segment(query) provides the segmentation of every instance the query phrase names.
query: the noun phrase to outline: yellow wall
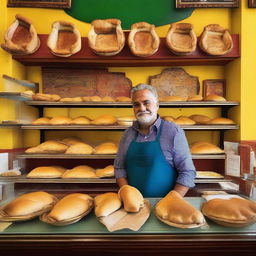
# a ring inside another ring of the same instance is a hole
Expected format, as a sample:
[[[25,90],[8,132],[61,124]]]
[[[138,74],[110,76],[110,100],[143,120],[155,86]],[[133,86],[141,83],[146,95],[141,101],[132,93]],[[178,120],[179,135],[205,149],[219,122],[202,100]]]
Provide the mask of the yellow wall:
[[[255,18],[256,9],[247,9],[245,1],[242,1],[242,7],[236,9],[220,8],[195,9],[192,16],[183,21],[193,23],[196,35],[200,35],[205,25],[212,23],[218,23],[230,29],[231,33],[236,33],[241,34],[241,58],[225,66],[185,66],[183,67],[188,73],[199,77],[200,83],[205,79],[227,78],[227,96],[228,100],[236,100],[241,102],[241,107],[235,107],[230,110],[230,116],[238,123],[242,122],[240,131],[232,131],[226,132],[226,139],[234,140],[245,139],[253,139],[256,123],[255,119],[251,110],[254,103],[253,99],[255,90],[252,67],[255,67],[256,52],[254,39],[256,31],[254,28],[256,23]],[[0,14],[4,22],[0,24],[0,38],[3,38],[4,32],[14,19],[15,14],[19,13],[30,18],[39,34],[49,34],[51,29],[52,22],[63,19],[73,22],[77,27],[83,36],[87,36],[90,25],[74,19],[66,14],[63,10],[45,9],[21,8],[6,8],[6,0],[0,2]],[[11,56],[0,49],[0,74],[4,73],[19,78],[23,78],[41,83],[41,71],[40,67],[24,67],[11,59]],[[143,82],[147,82],[148,76],[160,73],[166,67],[116,68],[109,68],[109,71],[118,72],[126,72],[126,76],[130,78],[134,85]],[[219,109],[202,108],[194,109],[181,108],[179,109],[161,109],[159,114],[177,116],[182,114],[187,115],[194,113],[200,113],[215,117],[220,114]],[[0,140],[0,148],[10,148],[23,145],[17,130],[9,129],[0,129],[0,135],[3,139]],[[61,114],[67,114],[73,117],[81,114],[85,114],[93,118],[102,113],[102,110],[98,109],[88,110],[90,109],[45,109],[45,115],[54,116]],[[0,120],[11,118],[15,116],[14,109],[14,104],[9,100],[0,99],[0,108],[1,106]],[[198,133],[204,139],[214,143],[218,143],[218,132],[187,132],[188,139],[191,143],[198,138]],[[38,131],[25,131],[24,136],[23,146],[30,146],[38,143],[39,140]],[[112,113],[116,115],[123,115],[130,114],[132,110],[126,109],[105,109],[105,113]],[[100,138],[108,139],[113,135],[114,140],[118,140],[120,133],[117,132],[113,133],[108,132],[100,134]],[[157,32],[160,37],[164,37],[166,35],[169,25],[157,27]],[[82,137],[89,140],[93,137],[93,133],[78,132]],[[49,132],[47,138],[56,137],[56,132]],[[60,132],[57,136],[61,137],[66,135],[68,132]],[[9,106],[8,110],[4,107],[8,104]],[[43,20],[39,18],[43,16]]]

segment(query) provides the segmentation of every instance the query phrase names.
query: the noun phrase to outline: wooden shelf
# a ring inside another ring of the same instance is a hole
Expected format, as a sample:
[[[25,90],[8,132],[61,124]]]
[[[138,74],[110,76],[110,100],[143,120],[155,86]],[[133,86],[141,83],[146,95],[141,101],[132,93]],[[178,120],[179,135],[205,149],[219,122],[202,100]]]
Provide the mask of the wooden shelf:
[[[0,177],[0,182],[5,182],[26,183],[82,183],[99,184],[103,183],[113,184],[117,183],[115,178],[94,178],[96,179],[88,178],[71,179],[51,178],[26,178],[26,175],[20,175],[22,176],[10,177]],[[227,182],[231,181],[228,179],[223,179],[225,178],[221,179],[195,179],[194,182],[198,184],[211,183]]]
[[[115,159],[116,155],[81,155],[75,154],[21,154],[17,156],[17,158],[22,159]],[[211,154],[209,155],[192,155],[192,159],[225,159],[225,154],[214,154],[216,155]]]
[[[120,107],[127,107],[131,108],[132,104],[129,102],[115,102],[111,103],[107,102],[58,102],[38,101],[26,101],[26,104],[30,106],[39,107],[52,108],[65,108],[69,107],[76,108],[99,108]],[[185,101],[182,101],[178,102],[160,102],[160,107],[167,108],[183,108],[190,107],[188,108],[195,107],[228,107],[239,106],[239,102],[235,101],[217,102],[210,101],[190,102]]]
[[[128,126],[114,125],[105,126],[87,125],[23,125],[22,124],[21,129],[27,129],[50,130],[92,130],[107,131],[111,131],[115,130],[122,131],[128,128]],[[180,125],[181,128],[185,130],[234,130],[239,129],[239,125]]]
[[[88,45],[88,38],[84,37],[82,39],[82,47],[81,51],[69,57],[57,57],[51,53],[47,46],[47,41],[48,35],[43,34],[39,36],[41,43],[40,48],[35,53],[28,55],[13,55],[13,59],[27,66],[67,67],[90,67],[88,68],[97,67],[116,67],[149,66],[167,66],[214,65],[224,65],[240,56],[239,43],[239,34],[233,34],[232,37],[234,46],[231,52],[222,56],[214,56],[208,55],[203,52],[197,47],[196,51],[190,55],[184,56],[177,56],[170,52],[165,43],[165,38],[161,38],[159,50],[152,56],[145,58],[137,57],[132,54],[127,44],[126,44],[124,48],[119,54],[110,57],[106,56],[99,56],[93,53],[93,52]]]
[[[26,175],[20,175],[22,176],[10,177],[0,177],[0,181],[6,182],[7,181],[12,181],[16,183],[116,183],[116,180],[113,178],[97,178],[93,179],[91,178],[77,179],[73,179],[49,178],[26,178]]]

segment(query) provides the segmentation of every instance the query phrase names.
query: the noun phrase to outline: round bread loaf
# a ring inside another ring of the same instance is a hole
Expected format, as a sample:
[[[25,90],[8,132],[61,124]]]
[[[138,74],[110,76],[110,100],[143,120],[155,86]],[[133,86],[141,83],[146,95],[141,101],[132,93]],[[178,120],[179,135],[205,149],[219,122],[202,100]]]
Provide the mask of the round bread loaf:
[[[109,125],[114,124],[118,121],[117,120],[114,116],[110,115],[106,115],[108,114],[100,116],[95,119],[91,121],[91,124],[96,125]]]
[[[118,148],[115,143],[110,142],[107,142],[103,143],[95,147],[95,151],[94,154],[116,154],[118,149]]]
[[[190,146],[190,150],[192,154],[219,154],[224,153],[224,150],[223,150],[217,146],[213,144],[205,142],[199,141],[194,143]]]
[[[28,178],[57,178],[61,177],[66,170],[65,168],[58,166],[42,166],[40,167],[34,168],[34,169],[30,171],[27,175]]]
[[[109,165],[104,168],[100,169],[96,169],[96,176],[101,178],[102,177],[113,177],[114,175],[114,167],[113,165]]]
[[[66,171],[62,176],[62,178],[96,178],[95,170],[91,167],[86,165],[79,165],[81,166],[77,166],[71,169]]]

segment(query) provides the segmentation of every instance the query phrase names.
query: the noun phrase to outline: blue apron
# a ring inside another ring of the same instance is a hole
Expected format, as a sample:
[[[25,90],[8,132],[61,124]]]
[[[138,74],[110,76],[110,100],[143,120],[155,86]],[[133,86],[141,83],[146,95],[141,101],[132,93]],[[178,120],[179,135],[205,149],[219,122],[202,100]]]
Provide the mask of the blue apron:
[[[176,171],[166,160],[161,148],[160,142],[160,138],[164,121],[162,119],[160,127],[160,130],[155,140],[156,141],[144,142],[135,142],[138,136],[138,132],[136,137],[129,146],[126,157],[125,162],[125,166],[127,174],[128,184],[137,188],[141,192],[144,197],[162,197],[166,195],[170,190],[172,190],[175,184],[177,175]]]

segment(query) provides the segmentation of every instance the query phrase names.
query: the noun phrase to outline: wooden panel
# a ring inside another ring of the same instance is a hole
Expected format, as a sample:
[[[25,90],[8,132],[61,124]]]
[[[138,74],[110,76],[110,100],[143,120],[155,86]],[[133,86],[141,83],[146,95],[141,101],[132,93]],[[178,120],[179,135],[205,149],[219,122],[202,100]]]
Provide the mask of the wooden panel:
[[[63,97],[93,96],[97,95],[101,97],[107,96],[116,97],[121,96],[125,96],[129,97],[132,86],[131,80],[126,77],[124,73],[118,72],[112,73],[105,70],[80,69],[50,68],[42,68],[43,92],[51,94],[57,94]]]
[[[200,86],[198,77],[192,76],[187,73],[183,68],[168,68],[163,70],[160,74],[154,76],[150,76],[149,79],[149,84],[153,86],[157,89],[159,97],[170,96],[181,96],[186,97],[195,95],[199,94],[199,92]]]
[[[57,8],[61,9],[66,8],[71,8],[71,0],[8,0],[7,7],[23,7],[42,8]]]

